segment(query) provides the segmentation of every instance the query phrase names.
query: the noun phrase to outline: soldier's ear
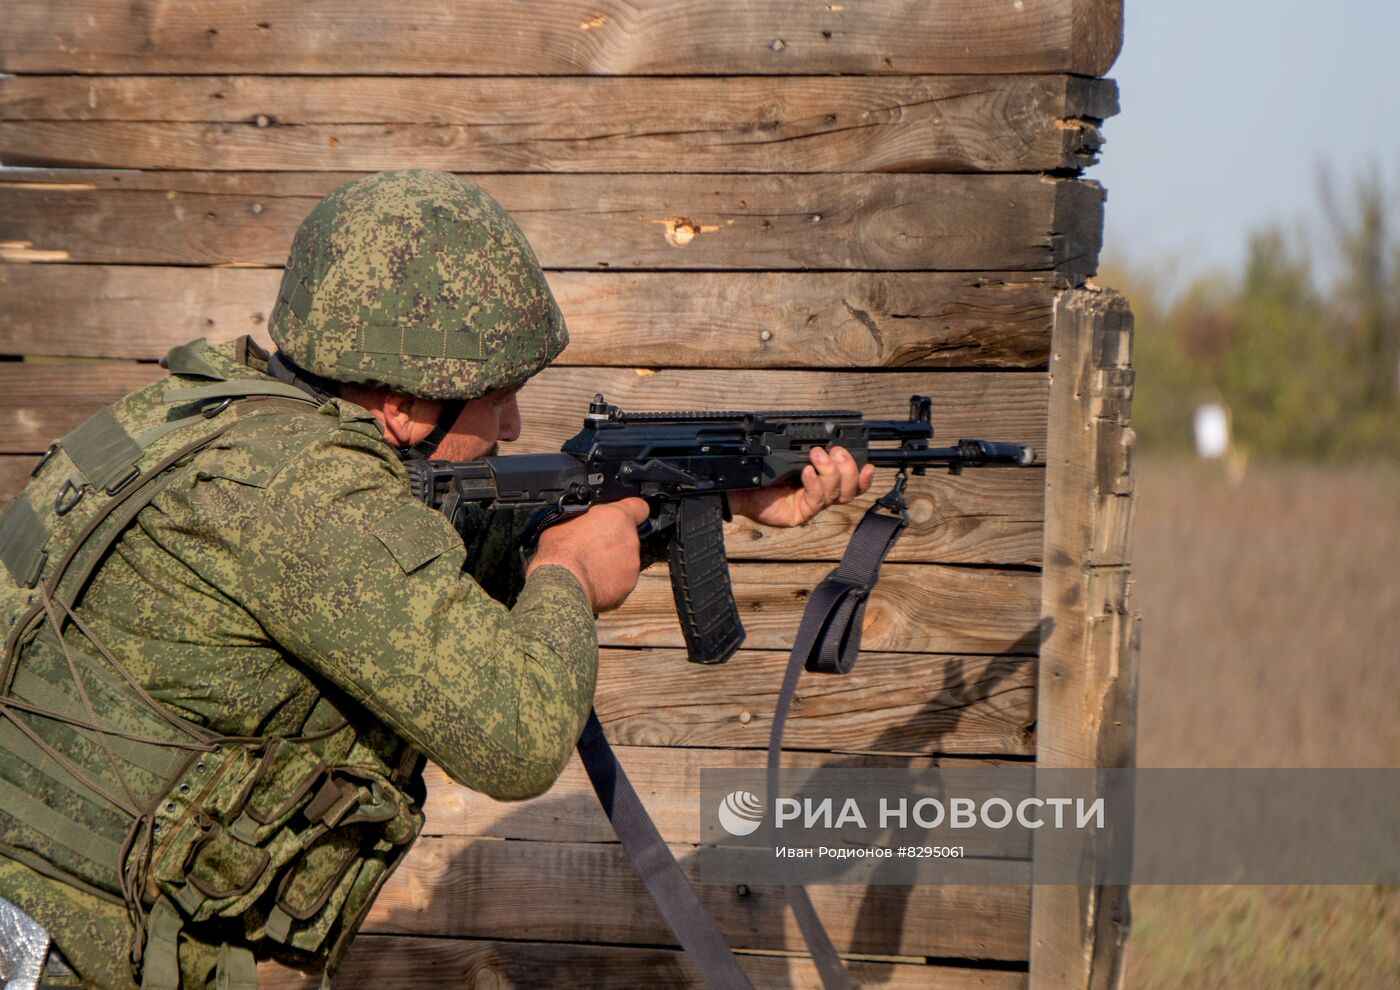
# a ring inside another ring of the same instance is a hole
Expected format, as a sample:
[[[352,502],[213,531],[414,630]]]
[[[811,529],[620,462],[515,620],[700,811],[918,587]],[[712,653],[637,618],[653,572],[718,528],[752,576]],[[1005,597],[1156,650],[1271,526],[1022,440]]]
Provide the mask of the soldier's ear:
[[[378,412],[388,440],[395,446],[411,446],[410,436],[414,422],[415,397],[400,393],[386,392],[382,393],[378,409],[371,412]]]
[[[404,393],[385,391],[378,411],[388,440],[395,446],[411,446],[428,435],[436,424],[441,406],[438,402]]]

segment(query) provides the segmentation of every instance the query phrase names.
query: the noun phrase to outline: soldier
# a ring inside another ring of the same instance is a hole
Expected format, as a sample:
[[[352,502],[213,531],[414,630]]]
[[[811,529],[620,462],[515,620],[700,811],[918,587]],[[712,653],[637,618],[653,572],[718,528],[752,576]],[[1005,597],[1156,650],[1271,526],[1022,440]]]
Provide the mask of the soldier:
[[[457,781],[499,799],[523,799],[547,790],[568,760],[592,702],[598,659],[594,614],[620,606],[635,585],[641,563],[636,529],[649,511],[640,499],[602,506],[545,532],[527,568],[515,552],[516,521],[493,521],[468,548],[449,522],[411,497],[403,457],[479,458],[519,436],[518,389],[564,349],[568,333],[536,259],[514,221],[485,193],[445,172],[380,173],[333,190],[298,229],[269,326],[278,351],[269,357],[249,340],[182,345],[164,359],[171,376],[121,399],[52,446],[25,492],[0,516],[0,602],[11,617],[0,682],[0,978],[39,967],[4,918],[48,930],[50,980],[66,960],[86,987],[256,987],[253,950],[328,972],[341,957],[381,886],[421,828],[423,759],[432,759]],[[858,473],[850,454],[815,452],[799,490],[743,492],[732,508],[768,525],[797,525],[869,488],[873,467]]]

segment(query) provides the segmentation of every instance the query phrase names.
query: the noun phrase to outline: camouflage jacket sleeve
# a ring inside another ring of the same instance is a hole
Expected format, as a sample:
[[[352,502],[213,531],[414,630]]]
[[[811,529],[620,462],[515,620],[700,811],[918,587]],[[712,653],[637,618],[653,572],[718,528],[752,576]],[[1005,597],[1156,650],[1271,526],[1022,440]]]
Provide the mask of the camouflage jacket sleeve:
[[[219,590],[241,604],[283,648],[343,689],[456,780],[497,798],[524,798],[550,787],[571,753],[592,701],[598,662],[596,632],[588,598],[578,580],[564,568],[545,565],[532,574],[511,609],[491,598],[464,569],[466,551],[458,534],[442,516],[411,498],[403,471],[373,426],[344,415],[313,434],[296,455],[259,469],[257,442],[235,438],[204,454],[188,490],[179,493],[210,545],[191,566]]]
[[[518,549],[536,513],[535,507],[503,508],[489,511],[473,506],[464,506],[466,518],[462,526],[466,551],[466,566],[469,573],[493,598],[514,605],[524,582],[525,566]],[[665,536],[652,536],[642,541],[640,548],[640,570],[668,560],[668,544]]]

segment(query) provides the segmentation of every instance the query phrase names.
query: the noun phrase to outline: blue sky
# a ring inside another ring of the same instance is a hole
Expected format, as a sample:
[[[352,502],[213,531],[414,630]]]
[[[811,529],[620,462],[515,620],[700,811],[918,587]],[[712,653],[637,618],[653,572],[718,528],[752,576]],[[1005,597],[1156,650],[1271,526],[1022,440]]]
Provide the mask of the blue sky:
[[[1360,0],[1126,0],[1124,50],[1108,75],[1120,82],[1122,113],[1106,122],[1102,163],[1087,173],[1108,187],[1104,261],[1156,267],[1169,264],[1186,273],[1213,266],[1239,267],[1250,230],[1274,222],[1290,224],[1319,218],[1319,170],[1328,168],[1343,189],[1351,178],[1374,164],[1393,193],[1400,197],[1400,3]]]

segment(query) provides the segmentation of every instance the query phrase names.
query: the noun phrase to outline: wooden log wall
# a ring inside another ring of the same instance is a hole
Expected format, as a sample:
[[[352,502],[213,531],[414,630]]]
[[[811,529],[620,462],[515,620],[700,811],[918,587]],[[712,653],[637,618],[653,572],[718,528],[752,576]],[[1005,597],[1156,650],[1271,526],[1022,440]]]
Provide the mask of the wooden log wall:
[[[320,195],[359,174],[392,167],[441,167],[470,176],[515,215],[537,251],[571,328],[571,347],[523,392],[527,450],[549,450],[577,430],[588,395],[600,389],[626,408],[845,407],[902,417],[911,393],[932,394],[939,437],[980,436],[1031,443],[1076,479],[1096,477],[1056,364],[1067,336],[1089,340],[1086,320],[1063,316],[1097,267],[1103,192],[1081,172],[1095,161],[1118,94],[1104,75],[1122,43],[1121,0],[878,0],[802,3],[779,0],[481,0],[209,0],[205,3],[8,0],[0,50],[0,219],[0,501],[22,488],[36,454],[99,407],[160,375],[155,359],[192,337],[267,339],[266,323],[293,231]],[[1126,534],[1126,514],[1086,529],[1074,508],[1103,493],[1076,480],[1047,491],[1045,468],[914,479],[911,526],[869,605],[862,662],[848,678],[804,678],[788,734],[790,765],[908,766],[1037,760],[1050,730],[1080,720],[1058,763],[1130,759],[1131,742],[1101,753],[1105,656],[1132,667],[1131,647],[1090,622],[1074,574],[1102,576],[1090,543]],[[576,764],[545,797],[500,804],[433,777],[426,836],[384,893],[342,973],[347,986],[699,986],[613,840]],[[627,768],[683,863],[694,855],[699,767],[760,765],[781,668],[808,590],[839,556],[867,499],[793,533],[736,521],[726,530],[736,592],[750,635],[743,652],[718,670],[685,664],[665,573],[647,572],[630,605],[599,623],[604,651],[597,706]],[[1101,985],[1122,939],[1095,935],[1102,911],[1021,888],[814,888],[816,905],[860,981],[897,987],[1025,988]],[[779,890],[705,887],[700,893],[761,988],[817,985]],[[1042,667],[1058,628],[1076,630],[1064,663],[1079,679],[1047,694]],[[315,981],[267,964],[269,985],[310,988]],[[1131,503],[1126,469],[1111,490]]]

